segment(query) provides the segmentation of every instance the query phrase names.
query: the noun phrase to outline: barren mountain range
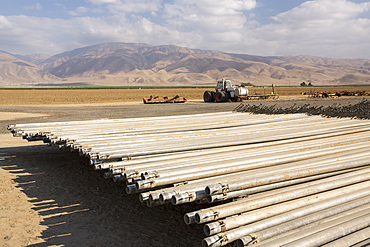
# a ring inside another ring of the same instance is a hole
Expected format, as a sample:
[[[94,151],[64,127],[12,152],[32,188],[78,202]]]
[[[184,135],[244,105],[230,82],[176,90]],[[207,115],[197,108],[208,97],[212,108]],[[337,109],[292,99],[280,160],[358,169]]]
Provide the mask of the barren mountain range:
[[[49,57],[41,54],[22,56],[0,51],[0,87],[39,85],[102,85],[143,86],[214,85],[216,80],[222,78],[227,78],[232,80],[234,84],[249,83],[256,85],[267,85],[274,84],[279,86],[290,85],[299,85],[303,82],[310,83],[314,85],[341,85],[370,84],[370,60],[364,59],[336,59],[313,56],[259,56],[240,54],[233,54],[217,51],[199,50],[170,45],[156,46],[144,44],[116,43],[107,43],[77,49]]]

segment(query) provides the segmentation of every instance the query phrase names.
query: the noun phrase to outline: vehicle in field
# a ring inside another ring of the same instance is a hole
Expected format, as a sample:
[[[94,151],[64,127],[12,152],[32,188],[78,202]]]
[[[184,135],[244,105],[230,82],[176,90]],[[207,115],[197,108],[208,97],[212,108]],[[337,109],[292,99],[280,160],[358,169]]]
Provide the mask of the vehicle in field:
[[[231,81],[232,80],[230,80],[223,79],[218,81],[216,86],[215,91],[205,91],[203,95],[203,98],[204,102],[227,102],[230,100],[233,102],[239,102],[243,100],[256,99],[260,99],[275,98],[279,96],[273,92],[272,94],[254,95],[249,95],[249,91],[247,88],[243,87],[232,86]]]

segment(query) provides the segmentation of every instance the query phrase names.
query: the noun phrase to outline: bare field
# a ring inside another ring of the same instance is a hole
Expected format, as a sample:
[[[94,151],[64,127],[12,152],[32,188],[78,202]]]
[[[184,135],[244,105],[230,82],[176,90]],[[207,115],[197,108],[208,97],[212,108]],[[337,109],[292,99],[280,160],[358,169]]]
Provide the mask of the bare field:
[[[48,105],[71,104],[90,104],[113,103],[138,102],[142,102],[142,98],[152,96],[166,96],[171,97],[177,95],[184,97],[189,100],[202,100],[204,90],[215,90],[212,88],[167,88],[165,89],[57,89],[38,90],[36,89],[29,90],[25,89],[19,90],[0,90],[0,105],[8,106],[15,105]],[[279,87],[274,91],[281,96],[296,96],[300,95],[304,92],[326,92],[349,91],[353,92],[358,91],[363,91],[370,92],[370,86],[348,86],[344,87]],[[268,94],[272,91],[271,87],[262,88],[258,87],[249,88],[250,94]]]
[[[141,102],[143,97],[158,96],[166,96],[171,97],[177,95],[184,97],[189,100],[202,99],[203,92],[208,89],[200,88],[186,88],[182,89],[174,88],[170,88],[166,89],[81,89],[39,90],[0,90],[0,105],[44,105],[67,104],[80,104],[103,103]]]
[[[174,207],[170,205],[148,208],[140,203],[136,195],[125,195],[123,185],[103,179],[103,174],[88,168],[85,157],[63,153],[70,151],[51,148],[42,143],[28,142],[20,138],[13,137],[5,127],[10,124],[51,122],[142,117],[218,112],[230,112],[241,103],[233,102],[223,104],[203,103],[202,96],[206,88],[188,89],[130,89],[18,90],[0,90],[0,195],[0,228],[2,232],[0,239],[0,246],[31,246],[35,247],[54,246],[128,246],[147,247],[200,246],[200,241],[204,236],[200,225],[185,225],[182,218],[185,212],[190,212],[199,209],[200,205],[192,204]],[[300,105],[308,103],[312,105],[353,104],[358,103],[364,97],[311,98],[300,94],[304,92],[370,91],[370,87],[327,87],[282,87],[275,90],[281,97],[275,100],[250,100],[248,104],[288,107],[294,104]],[[165,96],[173,96],[177,94],[190,100],[185,104],[170,104],[148,105],[133,102],[142,102],[142,98],[152,95]],[[250,88],[250,94],[270,93],[272,88]]]

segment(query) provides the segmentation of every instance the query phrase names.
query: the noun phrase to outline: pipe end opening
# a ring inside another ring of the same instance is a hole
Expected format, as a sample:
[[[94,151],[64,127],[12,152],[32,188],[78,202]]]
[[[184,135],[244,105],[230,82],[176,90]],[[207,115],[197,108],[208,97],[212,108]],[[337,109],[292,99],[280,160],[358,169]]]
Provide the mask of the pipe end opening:
[[[176,196],[172,196],[171,198],[171,202],[173,205],[177,205],[177,201]]]
[[[189,225],[195,223],[194,214],[195,213],[188,213],[186,214],[185,214],[183,219],[184,219],[185,224]]]

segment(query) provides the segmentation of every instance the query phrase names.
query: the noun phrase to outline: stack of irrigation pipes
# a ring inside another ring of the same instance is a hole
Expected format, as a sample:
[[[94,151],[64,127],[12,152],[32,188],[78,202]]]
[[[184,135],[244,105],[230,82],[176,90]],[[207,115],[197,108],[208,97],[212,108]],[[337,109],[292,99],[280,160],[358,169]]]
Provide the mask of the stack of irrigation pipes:
[[[246,113],[224,112],[217,113],[159,117],[48,123],[22,124],[9,125],[8,129],[16,136],[21,136],[29,141],[42,140],[50,145],[77,151],[88,158],[93,168],[106,171],[104,177],[123,182],[127,194],[138,193],[141,201],[150,207],[167,203],[175,205],[194,202],[205,204],[202,209],[184,214],[185,224],[204,224],[205,237],[202,242],[203,246],[222,246],[232,243],[236,246],[248,246],[254,244],[258,246],[348,246],[364,240],[370,236],[370,128],[370,120],[326,118],[301,114],[281,115],[254,115]]]

